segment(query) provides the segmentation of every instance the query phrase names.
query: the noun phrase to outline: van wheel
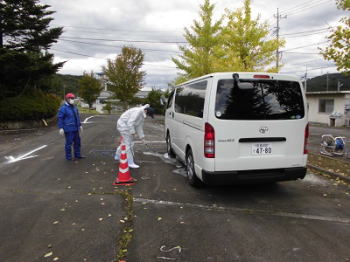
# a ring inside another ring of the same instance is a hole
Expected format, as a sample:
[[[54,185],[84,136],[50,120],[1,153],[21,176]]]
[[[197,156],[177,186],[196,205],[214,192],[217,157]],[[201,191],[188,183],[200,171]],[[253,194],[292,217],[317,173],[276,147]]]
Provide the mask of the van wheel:
[[[175,154],[171,146],[171,140],[170,135],[171,134],[167,133],[166,142],[167,148],[167,152],[169,157],[174,158],[175,156]]]
[[[200,187],[203,185],[199,178],[197,176],[195,172],[194,163],[193,157],[191,149],[189,149],[186,155],[186,168],[188,181],[191,186],[196,187]]]

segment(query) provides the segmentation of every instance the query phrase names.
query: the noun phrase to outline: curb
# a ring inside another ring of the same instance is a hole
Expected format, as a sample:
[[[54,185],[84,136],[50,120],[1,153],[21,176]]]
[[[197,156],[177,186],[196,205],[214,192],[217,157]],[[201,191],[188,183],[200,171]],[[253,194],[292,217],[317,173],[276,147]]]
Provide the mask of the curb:
[[[334,177],[341,179],[349,183],[350,183],[350,177],[346,177],[346,176],[335,173],[319,167],[309,164],[307,164],[307,167],[313,169],[331,176]]]

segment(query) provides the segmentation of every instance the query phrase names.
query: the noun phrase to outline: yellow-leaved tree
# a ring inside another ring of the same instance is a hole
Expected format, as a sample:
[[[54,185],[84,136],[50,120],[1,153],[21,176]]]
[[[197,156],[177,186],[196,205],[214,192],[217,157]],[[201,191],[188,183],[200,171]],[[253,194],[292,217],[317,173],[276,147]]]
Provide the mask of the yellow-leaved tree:
[[[233,11],[226,9],[225,17],[227,20],[227,25],[223,28],[222,35],[223,43],[222,50],[223,58],[218,61],[216,68],[220,71],[262,71],[277,72],[277,67],[272,63],[276,61],[276,51],[279,47],[283,47],[286,42],[282,39],[279,40],[269,37],[269,23],[260,21],[260,16],[259,14],[255,20],[252,17],[250,5],[250,0],[244,0],[244,7]]]
[[[330,45],[324,49],[321,49],[321,53],[326,60],[333,60],[337,66],[337,70],[346,72],[350,70],[350,17],[344,17],[340,20],[341,24],[331,31],[331,34],[327,37],[330,41]],[[339,9],[350,11],[350,0],[337,0],[337,5]]]

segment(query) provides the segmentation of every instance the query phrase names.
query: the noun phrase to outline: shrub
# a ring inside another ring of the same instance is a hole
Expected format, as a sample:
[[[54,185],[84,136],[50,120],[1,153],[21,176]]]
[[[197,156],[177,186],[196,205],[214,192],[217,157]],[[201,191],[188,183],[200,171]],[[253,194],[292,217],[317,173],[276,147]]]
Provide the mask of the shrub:
[[[8,98],[1,100],[0,105],[0,121],[10,121],[33,120],[38,120],[51,117],[55,115],[60,105],[60,100],[57,96],[50,94],[46,94],[39,90],[30,90],[32,91],[17,97]]]

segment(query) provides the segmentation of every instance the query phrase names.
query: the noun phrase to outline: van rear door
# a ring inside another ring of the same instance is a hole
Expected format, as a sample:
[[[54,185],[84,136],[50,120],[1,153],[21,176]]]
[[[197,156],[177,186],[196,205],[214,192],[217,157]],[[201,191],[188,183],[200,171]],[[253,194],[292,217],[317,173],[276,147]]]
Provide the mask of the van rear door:
[[[215,171],[252,170],[306,166],[306,156],[304,156],[304,135],[307,122],[303,92],[299,82],[292,80],[260,79],[237,79],[218,79],[215,97],[215,107],[212,107],[210,121],[215,130]]]

